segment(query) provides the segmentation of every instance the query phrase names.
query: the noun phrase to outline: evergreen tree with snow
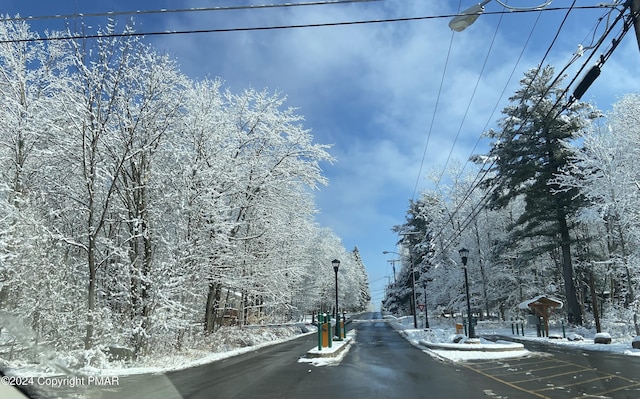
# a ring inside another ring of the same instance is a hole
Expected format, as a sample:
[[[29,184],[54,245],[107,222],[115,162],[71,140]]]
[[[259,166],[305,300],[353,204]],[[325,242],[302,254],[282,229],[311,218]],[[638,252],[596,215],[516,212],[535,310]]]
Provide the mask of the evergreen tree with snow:
[[[352,252],[353,257],[354,261],[354,265],[358,279],[357,278],[358,300],[358,305],[359,310],[366,310],[371,300],[371,296],[369,286],[368,279],[364,263],[357,247],[355,247]]]
[[[503,110],[504,118],[499,121],[499,130],[487,132],[487,136],[494,140],[488,156],[492,160],[491,169],[494,175],[485,182],[485,187],[492,190],[489,203],[495,209],[503,208],[517,198],[523,198],[525,203],[524,210],[511,228],[513,242],[527,238],[538,237],[543,244],[534,249],[536,254],[561,250],[560,262],[562,271],[569,321],[576,324],[582,324],[582,310],[577,298],[571,252],[571,218],[583,203],[577,190],[561,190],[553,180],[569,163],[572,151],[561,143],[576,137],[589,124],[588,105],[579,102],[569,106],[563,97],[562,78],[554,78],[554,67],[548,66],[528,70],[520,82],[521,86],[510,99],[511,104]],[[477,157],[478,161],[486,162],[486,157]]]
[[[397,282],[395,286],[396,290],[388,294],[388,298],[384,299],[388,307],[394,300],[399,302],[396,306],[403,308],[409,308],[413,313],[412,285],[416,285],[421,281],[426,281],[428,272],[432,264],[434,252],[433,242],[443,208],[440,199],[426,192],[419,200],[410,200],[406,216],[406,223],[395,226],[391,229],[400,235],[402,239],[397,243],[408,253],[402,260],[402,265]],[[415,276],[411,275],[412,269]]]

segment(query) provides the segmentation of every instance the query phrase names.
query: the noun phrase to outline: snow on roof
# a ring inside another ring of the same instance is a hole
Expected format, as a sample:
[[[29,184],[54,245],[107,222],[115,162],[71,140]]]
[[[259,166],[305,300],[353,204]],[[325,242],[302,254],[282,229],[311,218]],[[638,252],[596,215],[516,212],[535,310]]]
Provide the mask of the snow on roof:
[[[563,302],[560,300],[549,296],[543,295],[539,295],[531,299],[521,302],[517,308],[526,310],[530,309],[530,305],[536,303],[540,303],[549,305],[559,309],[563,307]]]

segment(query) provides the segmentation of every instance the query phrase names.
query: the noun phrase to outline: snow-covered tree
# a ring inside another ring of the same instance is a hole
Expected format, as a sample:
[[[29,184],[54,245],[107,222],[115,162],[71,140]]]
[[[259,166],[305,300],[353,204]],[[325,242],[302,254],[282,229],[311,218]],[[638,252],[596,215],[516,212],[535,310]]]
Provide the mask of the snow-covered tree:
[[[117,29],[110,22],[99,39],[26,42],[33,36],[25,22],[3,21],[0,27],[0,95],[6,106],[0,110],[0,308],[21,315],[40,337],[56,340],[58,349],[93,348],[116,344],[130,347],[135,355],[175,348],[204,337],[221,325],[225,310],[236,309],[239,323],[292,320],[307,311],[333,311],[335,283],[331,260],[337,258],[343,262],[338,277],[340,288],[340,309],[363,310],[370,298],[364,264],[357,251],[347,252],[334,232],[316,226],[313,190],[327,183],[319,165],[333,161],[326,145],[316,143],[295,109],[285,107],[286,98],[278,93],[248,89],[236,94],[222,87],[222,80],[190,81],[180,73],[176,63],[130,35],[107,37]]]
[[[585,112],[589,109],[584,103],[577,103],[565,110],[566,101],[563,96],[562,80],[554,78],[555,72],[551,66],[529,70],[521,81],[521,87],[509,100],[513,103],[503,110],[504,117],[499,123],[500,131],[492,130],[486,135],[494,140],[488,156],[495,161],[492,168],[493,176],[487,180],[486,187],[492,189],[491,206],[495,208],[503,207],[520,195],[525,201],[524,211],[515,222],[521,228],[512,230],[515,240],[530,237],[545,237],[547,242],[540,242],[549,251],[560,247],[561,253],[560,263],[564,280],[564,292],[567,302],[567,312],[571,323],[582,324],[582,310],[577,297],[571,251],[571,218],[580,206],[580,197],[576,190],[559,191],[553,179],[568,164],[571,154],[568,148],[562,146],[561,142],[577,137],[580,132],[588,126],[589,120]]]
[[[357,289],[356,302],[354,306],[354,310],[363,311],[369,307],[371,299],[371,295],[369,287],[367,273],[363,260],[357,247],[356,246],[352,252],[353,255],[354,271],[355,280],[352,289]]]
[[[75,319],[80,316],[73,307],[77,299],[76,290],[61,290],[60,286],[66,284],[73,288],[75,280],[69,270],[65,269],[64,254],[60,252],[48,221],[51,217],[55,217],[56,208],[50,208],[45,182],[48,177],[47,161],[52,151],[53,130],[51,125],[56,113],[58,91],[53,83],[65,79],[60,69],[64,64],[60,46],[55,43],[30,43],[26,40],[37,38],[24,21],[5,20],[0,25],[0,36],[3,42],[0,46],[0,97],[4,105],[0,110],[0,179],[3,227],[0,236],[0,274],[2,281],[0,292],[0,305],[3,309],[13,311],[41,337],[66,339],[77,330]]]
[[[572,161],[556,179],[560,190],[578,190],[587,200],[579,215],[579,220],[587,225],[592,232],[585,237],[590,252],[595,254],[595,260],[607,265],[608,269],[604,274],[609,276],[612,281],[621,281],[624,288],[619,289],[616,283],[609,284],[612,289],[611,298],[622,297],[622,305],[627,309],[632,302],[636,301],[637,283],[633,278],[636,274],[631,259],[637,256],[634,249],[640,242],[640,225],[637,221],[640,214],[640,204],[638,200],[640,168],[637,162],[637,158],[640,151],[640,119],[638,115],[640,108],[640,96],[636,94],[623,96],[613,107],[604,126],[595,125],[591,131],[582,136],[582,148],[573,154]],[[638,330],[637,307],[634,313],[634,321]],[[570,147],[576,146],[574,142],[565,142],[565,146]],[[593,269],[593,261],[588,268]],[[598,247],[598,240],[602,244]]]

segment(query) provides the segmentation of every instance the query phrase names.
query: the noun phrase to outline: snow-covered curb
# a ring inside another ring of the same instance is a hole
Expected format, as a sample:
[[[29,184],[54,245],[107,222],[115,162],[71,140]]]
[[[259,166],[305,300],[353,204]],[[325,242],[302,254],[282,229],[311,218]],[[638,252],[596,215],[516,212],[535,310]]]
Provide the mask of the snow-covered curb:
[[[524,345],[520,343],[515,343],[503,341],[488,344],[450,343],[441,343],[431,342],[424,340],[420,340],[419,343],[424,346],[430,349],[466,351],[493,352],[500,352],[524,350]]]
[[[426,353],[433,357],[441,360],[456,361],[502,359],[530,356],[531,352],[524,348],[523,344],[506,341],[501,341],[493,342],[481,338],[477,343],[464,343],[469,339],[464,339],[459,343],[453,343],[452,340],[456,335],[447,329],[438,328],[434,328],[426,330],[422,329],[407,328],[402,323],[402,318],[396,318],[392,316],[385,316],[385,319],[389,321],[392,327],[413,345],[421,349]]]
[[[633,348],[633,342],[640,342],[640,336],[631,336],[618,332],[614,334],[608,333],[590,333],[584,329],[567,329],[566,334],[558,330],[550,331],[549,337],[543,337],[514,335],[511,329],[503,322],[498,323],[478,323],[483,327],[476,330],[482,336],[497,340],[495,344],[501,344],[505,342],[516,342],[521,344],[534,343],[564,347],[570,349],[590,351],[607,352],[619,355],[634,356],[640,356],[640,349]],[[471,349],[465,350],[451,350],[445,347],[451,345],[455,345],[449,348],[461,349],[456,345],[451,342],[453,327],[442,325],[442,328],[432,328],[428,331],[413,328],[412,318],[407,316],[399,317],[385,315],[384,317],[394,329],[415,346],[423,348],[425,352],[439,358],[444,358],[454,360],[464,360],[514,357],[514,355],[525,356],[532,354],[527,349],[508,351],[480,351]],[[604,337],[613,337],[610,344],[595,344],[595,334]],[[429,348],[424,345],[424,341],[437,345],[445,345],[439,349]],[[529,334],[531,329],[527,328]]]
[[[300,363],[309,363],[315,366],[334,366],[339,365],[349,351],[350,348],[355,341],[356,330],[352,330],[346,334],[348,335],[344,341],[333,341],[333,348],[323,348],[322,351],[318,351],[317,347],[308,351],[306,357],[302,357],[297,361]],[[327,354],[327,356],[322,356],[322,354]]]
[[[618,342],[613,342],[609,344],[598,344],[593,342],[593,340],[570,340],[561,337],[553,339],[538,337],[509,336],[501,334],[495,334],[504,339],[512,340],[518,342],[528,342],[542,344],[549,346],[557,346],[572,349],[578,349],[587,351],[610,352],[620,355],[635,356],[640,356],[640,349],[634,349],[629,342],[625,340]]]

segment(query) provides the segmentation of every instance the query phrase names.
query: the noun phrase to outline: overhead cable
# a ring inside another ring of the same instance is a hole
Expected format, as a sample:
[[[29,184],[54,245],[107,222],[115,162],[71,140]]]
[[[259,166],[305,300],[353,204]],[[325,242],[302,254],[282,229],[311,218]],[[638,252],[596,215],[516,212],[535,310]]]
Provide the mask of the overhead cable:
[[[441,173],[436,183],[436,187],[440,186],[441,181],[444,176],[448,164],[451,158],[456,145],[469,112],[482,78],[484,72],[488,62],[503,19],[503,15],[501,15],[496,26],[496,28],[492,38],[486,55],[480,71],[464,114],[461,121],[457,132]]]
[[[422,173],[433,128],[435,121],[438,107],[445,79],[449,61],[452,48],[456,32],[452,31],[448,49],[446,57],[442,75],[433,111],[430,125],[427,134],[427,138],[424,149],[413,192],[411,197],[412,201],[415,198]]]
[[[115,11],[95,13],[79,13],[63,15],[50,15],[19,17],[21,16],[0,18],[0,21],[29,21],[53,19],[72,19],[96,17],[112,17],[117,16],[161,14],[168,14],[198,12],[224,11],[241,10],[252,10],[274,8],[282,8],[306,6],[331,5],[353,3],[376,2],[383,0],[327,0],[323,1],[274,4],[266,4],[233,6],[203,7],[198,7],[182,9],[160,9],[144,10],[122,11]]]
[[[511,82],[528,46],[533,36],[533,34],[540,20],[542,13],[538,13],[536,18],[515,63],[505,84],[484,126],[481,132],[486,132],[493,120],[493,119]],[[483,137],[481,133],[476,141],[463,167],[456,177],[456,181],[461,177],[472,156],[473,156]],[[472,187],[481,174],[482,172],[482,168],[476,176],[471,185]],[[543,59],[540,64],[544,64],[544,57]],[[467,196],[462,200],[465,201]]]
[[[601,55],[599,62],[586,74],[581,83],[576,89],[574,93],[557,113],[552,116],[554,111],[565,96],[572,85],[585,67],[589,60],[586,61],[582,68],[578,71],[573,79],[556,100],[554,104],[543,119],[545,120],[549,119],[554,120],[558,118],[562,113],[570,108],[572,104],[579,100],[576,96],[576,92],[580,91],[581,96],[599,75],[601,66],[606,62],[633,24],[634,16],[631,12],[624,20],[623,28],[621,32],[617,37],[613,39],[609,48],[605,54]],[[467,226],[471,223],[488,204],[488,197],[495,187],[488,190],[483,197],[467,216],[463,221],[463,225],[454,230],[451,235],[447,238],[447,244],[441,250],[443,251],[450,247],[454,242],[462,233]],[[601,38],[598,44],[594,46],[594,50],[598,49],[604,40],[611,32],[618,22],[623,19],[627,6],[621,10],[618,16],[611,25],[605,34]],[[548,89],[554,85],[561,77],[565,70],[562,70],[556,77]],[[494,159],[486,172],[488,172],[498,160]],[[460,203],[452,215],[453,215],[462,208]],[[542,100],[543,95],[534,106],[535,109]],[[581,87],[584,81],[588,82],[585,87]],[[475,190],[479,185],[473,186],[471,191]],[[439,233],[445,232],[443,228]],[[597,68],[596,72],[592,71]],[[595,50],[591,55],[595,54]]]
[[[464,230],[480,213],[489,203],[488,197],[496,187],[490,187],[477,204],[472,207],[471,211],[463,221],[446,239],[446,244],[439,249],[443,251],[450,247],[461,234]],[[559,112],[554,115],[552,114],[562,100],[580,72],[579,70],[577,74],[572,81],[558,97],[555,103],[544,117],[544,120],[550,119],[555,120],[566,110],[567,110],[576,99],[571,99],[563,106]],[[449,217],[451,221],[456,213],[461,210],[463,204],[480,185],[488,173],[498,160],[494,158],[488,168],[478,171],[483,176],[477,184],[472,184],[471,188]],[[634,17],[633,13],[626,18],[623,31],[617,38],[613,39],[612,46],[607,52],[607,60],[620,42],[622,38],[630,28]],[[627,6],[621,10],[619,15],[610,26],[594,48],[597,49],[615,26],[622,18],[629,4],[627,2]],[[552,86],[556,84],[561,77],[568,66],[557,74],[554,80],[534,106],[535,109],[540,103]],[[538,67],[538,72],[542,66],[551,48],[551,45]],[[435,235],[434,239],[441,236],[444,232],[444,227]],[[553,41],[557,39],[558,34],[562,28],[562,23]],[[520,130],[526,123],[526,119],[520,126]]]
[[[0,44],[28,42],[47,41],[75,40],[105,38],[157,36],[162,35],[193,34],[257,31],[309,28],[344,26],[403,22],[442,19],[448,19],[457,16],[457,14],[446,14],[444,15],[438,15],[414,17],[392,18],[370,20],[350,21],[321,23],[281,25],[249,27],[239,27],[185,30],[174,30],[139,32],[130,31],[119,33],[74,34],[69,36],[59,36],[28,38],[20,39],[0,40]],[[496,15],[516,13],[538,12],[535,10],[524,10],[522,11],[510,11],[490,12],[484,13],[488,15]],[[559,7],[555,8],[547,8],[540,10],[545,12],[560,11],[565,11],[569,9],[568,7]],[[602,8],[602,6],[581,6],[574,8],[583,10],[596,9]]]
[[[471,196],[475,190],[479,189],[490,171],[498,160],[494,158],[488,166],[484,165],[479,171],[466,194],[463,197],[462,201],[459,202],[454,210],[449,216],[449,220],[452,221],[454,216],[461,210],[464,204]],[[445,248],[462,234],[462,232],[484,208],[488,203],[488,197],[492,192],[493,188],[487,188],[487,192],[480,201],[477,206],[474,206],[471,213],[467,216],[463,222],[464,228],[458,227],[447,239],[449,243]],[[550,53],[558,38],[566,22],[571,11],[573,10],[576,0],[574,0],[571,7],[567,11],[552,41],[548,47],[542,59],[538,65],[535,75],[530,81],[525,91],[528,91],[536,77],[543,67],[546,59]],[[533,108],[537,107],[553,85],[558,81],[562,75],[558,74],[550,86],[536,103]],[[520,126],[519,130],[522,130],[528,119],[528,115]],[[444,225],[436,235],[436,238],[444,233]],[[478,211],[474,214],[476,208]],[[549,116],[548,114],[545,119]]]

